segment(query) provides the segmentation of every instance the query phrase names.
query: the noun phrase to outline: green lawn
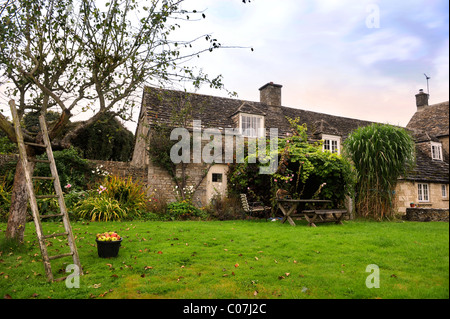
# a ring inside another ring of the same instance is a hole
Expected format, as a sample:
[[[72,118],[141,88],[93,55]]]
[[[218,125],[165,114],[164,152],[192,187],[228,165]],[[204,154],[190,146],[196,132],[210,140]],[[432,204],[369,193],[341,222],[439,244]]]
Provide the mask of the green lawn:
[[[449,298],[449,223],[344,221],[344,225],[321,224],[316,228],[307,227],[303,221],[294,227],[276,222],[244,221],[222,221],[146,222],[136,221],[132,222],[110,222],[72,223],[81,260],[85,273],[80,279],[80,287],[69,289],[64,282],[47,283],[35,234],[33,222],[26,225],[25,245],[14,251],[4,243],[5,222],[0,225],[0,298],[145,298],[173,298],[177,299],[204,298],[222,299],[227,298],[266,299],[307,298],[320,299],[344,298],[348,299],[375,298]],[[118,258],[104,259],[98,257],[94,234],[105,231],[116,231],[124,237]],[[366,271],[366,267],[371,264],[378,265],[380,272],[380,288],[366,288],[366,277],[372,274]],[[53,261],[55,277],[65,276],[65,266],[71,262],[71,257]],[[64,244],[56,239],[49,248],[60,253],[68,251]],[[44,223],[44,230],[60,232],[62,227],[61,223]]]

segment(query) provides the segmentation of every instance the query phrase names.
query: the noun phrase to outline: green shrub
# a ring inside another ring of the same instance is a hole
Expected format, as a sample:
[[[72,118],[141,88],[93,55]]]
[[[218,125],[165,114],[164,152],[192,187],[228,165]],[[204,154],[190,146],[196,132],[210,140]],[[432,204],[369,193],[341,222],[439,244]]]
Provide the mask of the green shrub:
[[[71,148],[60,151],[55,151],[53,152],[61,185],[63,187],[69,184],[71,185],[71,190],[81,190],[86,189],[86,185],[92,182],[97,176],[92,174],[92,167],[88,160],[82,158],[77,150],[71,147]],[[51,176],[50,168],[49,164],[43,163],[37,163],[34,174],[36,176]],[[40,186],[47,189],[42,191],[52,191],[54,186],[50,183],[45,184],[45,182]],[[38,156],[39,159],[47,159],[47,154]]]
[[[81,130],[81,131],[73,141],[73,145],[81,151],[83,157],[89,159],[98,160],[121,161],[125,162],[131,160],[134,146],[134,134],[128,130],[110,113],[106,113],[96,122]]]
[[[192,203],[185,201],[179,201],[177,202],[173,202],[167,205],[166,216],[171,220],[183,220],[195,218],[206,219],[207,215],[204,211],[196,207]]]
[[[121,207],[121,204],[115,199],[105,196],[90,196],[84,200],[74,207],[74,212],[79,218],[83,219],[87,219],[93,221],[104,221],[121,220],[127,218],[127,211]]]
[[[127,211],[127,215],[131,218],[138,217],[142,211],[146,211],[147,199],[147,188],[142,184],[133,181],[131,177],[126,178],[122,178],[115,176],[108,176],[97,191],[102,195],[117,200],[121,205],[121,207]]]

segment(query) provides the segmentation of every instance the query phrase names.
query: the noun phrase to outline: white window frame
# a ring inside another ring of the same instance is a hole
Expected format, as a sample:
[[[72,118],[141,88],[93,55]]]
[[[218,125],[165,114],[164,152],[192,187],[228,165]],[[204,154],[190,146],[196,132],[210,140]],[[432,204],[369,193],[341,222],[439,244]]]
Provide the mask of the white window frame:
[[[330,135],[327,135],[323,134],[322,136],[323,144],[323,151],[328,151],[340,155],[341,136]]]
[[[442,151],[442,143],[432,142],[431,143],[431,155],[433,160],[438,160],[442,161],[443,160]]]
[[[444,198],[448,198],[447,187],[447,185],[445,184],[441,184],[441,189],[442,197]]]
[[[239,116],[239,130],[241,135],[245,137],[256,138],[261,137],[265,137],[265,121],[264,116],[245,113],[240,113]],[[250,131],[246,130],[244,130],[244,118],[249,118],[251,122],[250,125],[255,124],[259,121],[259,128],[257,127],[252,127],[251,126]]]
[[[418,196],[418,201],[421,202],[430,202],[430,188],[429,184],[425,183],[419,183],[417,184]]]

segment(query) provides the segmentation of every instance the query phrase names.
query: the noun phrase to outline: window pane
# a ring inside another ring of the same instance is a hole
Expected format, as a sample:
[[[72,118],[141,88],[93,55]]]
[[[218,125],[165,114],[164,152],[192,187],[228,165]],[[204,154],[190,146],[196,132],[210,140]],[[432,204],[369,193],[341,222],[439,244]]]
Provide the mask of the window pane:
[[[338,149],[337,145],[337,141],[333,140],[332,143],[332,153],[337,153],[337,149]]]
[[[216,182],[221,183],[222,181],[222,179],[223,175],[219,173],[213,173],[212,176],[212,182]]]
[[[421,201],[423,200],[422,193],[422,184],[418,184],[418,200]]]
[[[243,135],[249,137],[253,137],[264,136],[263,132],[263,121],[261,117],[257,116],[248,116],[242,115],[242,122],[241,126]]]
[[[426,184],[424,184],[423,187],[423,200],[425,201],[429,201],[428,189],[428,185]]]

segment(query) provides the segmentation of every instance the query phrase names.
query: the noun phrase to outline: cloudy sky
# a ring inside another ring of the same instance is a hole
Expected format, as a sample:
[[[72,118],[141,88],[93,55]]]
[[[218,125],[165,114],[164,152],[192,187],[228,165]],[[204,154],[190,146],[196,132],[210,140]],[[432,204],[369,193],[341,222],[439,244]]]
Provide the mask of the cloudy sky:
[[[206,54],[190,62],[212,75],[222,74],[227,89],[237,92],[240,99],[259,101],[259,88],[268,82],[282,84],[282,105],[336,115],[405,126],[416,110],[414,95],[421,89],[427,90],[426,73],[430,78],[430,103],[449,101],[449,4],[447,0],[370,1],[352,0],[254,0],[244,5],[241,0],[186,0],[186,7],[205,10],[206,19],[187,25],[182,34],[190,36],[210,32],[224,45],[248,47],[241,49],[225,49]],[[197,93],[226,96],[226,92],[205,88],[200,89]]]
[[[270,81],[282,85],[282,104],[286,106],[347,117],[405,126],[415,111],[415,94],[421,89],[427,90],[426,73],[430,78],[430,103],[449,101],[449,4],[447,0],[276,0],[253,0],[245,4],[240,0],[185,0],[184,5],[186,9],[204,10],[207,19],[182,23],[182,27],[175,36],[182,40],[188,40],[210,32],[223,46],[237,46],[242,48],[222,49],[203,55],[188,62],[214,77],[221,74],[228,90],[237,92],[241,100],[259,101],[259,88]],[[228,96],[226,92],[202,87],[197,93],[220,96]],[[137,123],[127,123],[127,127],[134,131]],[[6,99],[3,94],[0,102],[6,105]],[[191,91],[190,87],[179,87]]]

